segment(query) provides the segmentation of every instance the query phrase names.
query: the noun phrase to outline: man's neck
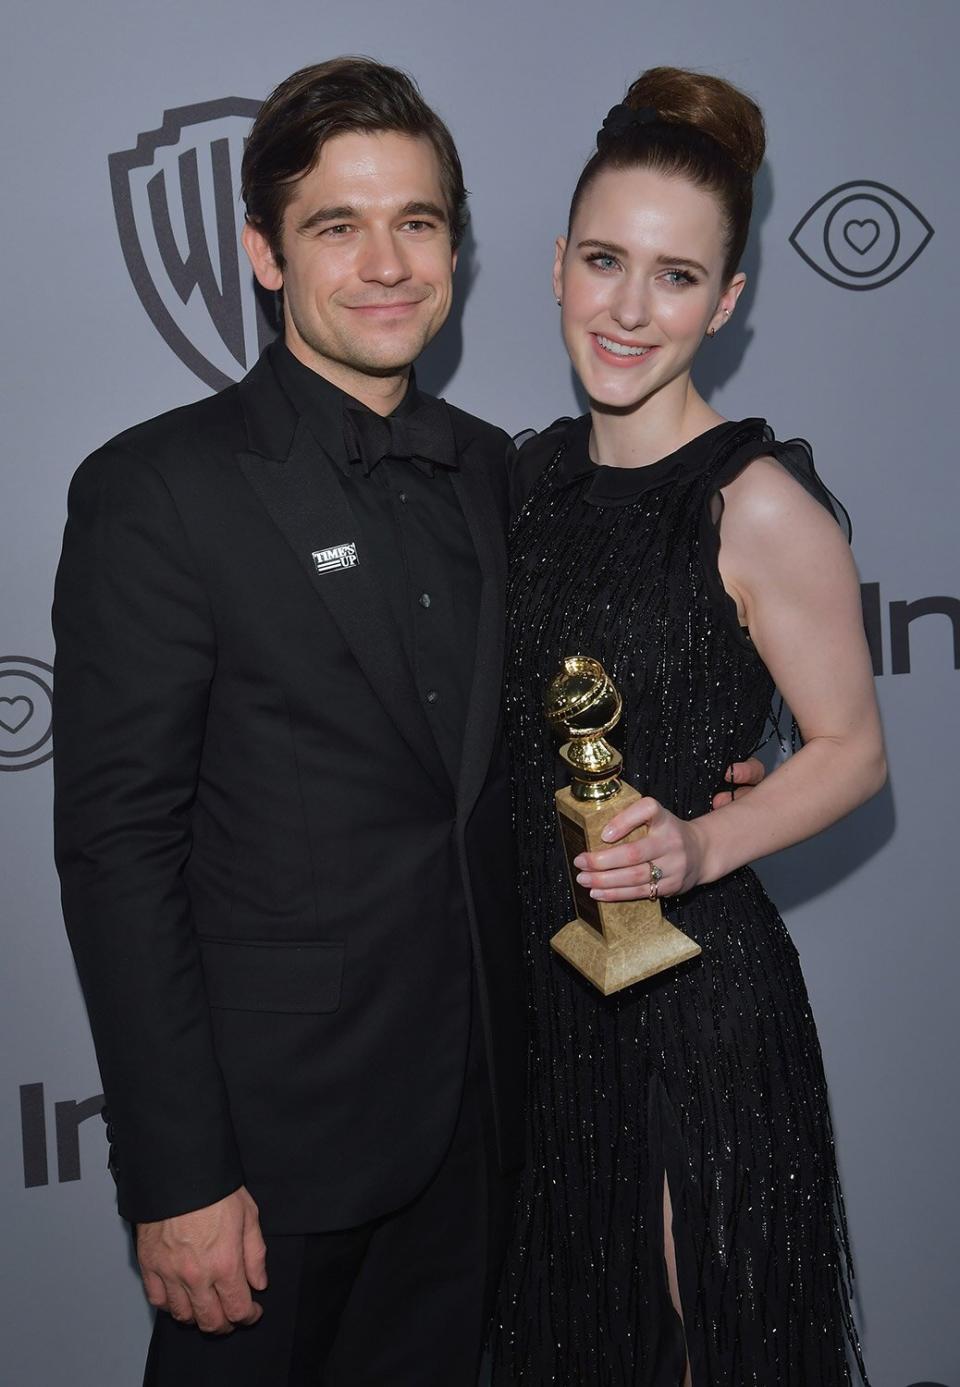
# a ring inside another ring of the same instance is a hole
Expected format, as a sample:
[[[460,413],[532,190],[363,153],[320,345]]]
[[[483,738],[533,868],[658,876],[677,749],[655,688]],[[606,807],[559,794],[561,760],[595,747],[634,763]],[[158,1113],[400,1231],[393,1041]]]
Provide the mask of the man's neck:
[[[370,375],[315,353],[301,341],[288,335],[284,339],[288,350],[302,364],[379,415],[386,417],[400,404],[407,392],[410,378],[410,366],[405,367],[395,374],[382,375]]]

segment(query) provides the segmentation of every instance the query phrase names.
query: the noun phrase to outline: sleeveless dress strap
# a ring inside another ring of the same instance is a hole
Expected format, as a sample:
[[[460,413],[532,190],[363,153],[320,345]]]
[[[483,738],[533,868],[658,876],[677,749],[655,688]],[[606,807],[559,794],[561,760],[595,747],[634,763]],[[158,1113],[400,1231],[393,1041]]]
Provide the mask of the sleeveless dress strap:
[[[723,587],[718,564],[720,545],[719,527],[723,512],[722,488],[730,483],[752,462],[761,457],[771,457],[787,470],[797,483],[832,515],[850,541],[852,537],[852,527],[849,515],[842,503],[831,493],[817,473],[809,443],[800,439],[777,441],[768,425],[764,424],[749,440],[738,442],[734,437],[731,450],[722,449],[706,473],[707,482],[700,519],[701,548],[705,577],[716,608],[721,611],[735,638],[742,643],[752,646],[748,630],[740,624],[735,602]]]
[[[843,505],[826,486],[816,469],[810,444],[805,440],[797,438],[785,441],[777,441],[768,426],[764,425],[762,434],[737,447],[729,456],[721,460],[713,476],[715,491],[728,484],[751,462],[760,457],[771,456],[815,499],[831,513],[847,536],[848,542],[852,539],[852,526],[849,514]]]
[[[739,644],[756,652],[748,628],[740,623],[737,604],[724,587],[719,570],[720,533],[719,526],[723,511],[722,488],[732,481],[752,462],[761,457],[771,457],[787,470],[797,483],[832,515],[850,542],[852,538],[852,524],[846,508],[827,487],[817,472],[809,442],[801,439],[778,441],[765,423],[760,433],[741,443],[734,441],[733,451],[721,452],[710,469],[700,517],[700,549],[705,581],[715,610],[721,614],[731,636]],[[782,751],[795,750],[803,743],[795,718],[791,715],[786,733],[782,724],[786,709],[781,695],[776,694],[770,709],[768,738],[775,735]]]

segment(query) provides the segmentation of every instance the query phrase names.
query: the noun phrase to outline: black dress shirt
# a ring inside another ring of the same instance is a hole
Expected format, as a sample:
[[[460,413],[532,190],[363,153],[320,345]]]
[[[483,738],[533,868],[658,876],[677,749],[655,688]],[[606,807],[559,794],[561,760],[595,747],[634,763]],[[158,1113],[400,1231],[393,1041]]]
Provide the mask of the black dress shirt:
[[[344,537],[344,542],[356,541],[358,561],[370,564],[379,581],[386,606],[398,628],[439,749],[453,781],[457,782],[474,665],[481,578],[475,551],[448,467],[418,460],[385,459],[365,473],[346,411],[365,407],[301,362],[279,341],[269,349],[279,383],[326,453],[333,459],[357,524],[357,535]],[[393,414],[404,418],[414,413],[423,400],[412,377],[407,393]]]

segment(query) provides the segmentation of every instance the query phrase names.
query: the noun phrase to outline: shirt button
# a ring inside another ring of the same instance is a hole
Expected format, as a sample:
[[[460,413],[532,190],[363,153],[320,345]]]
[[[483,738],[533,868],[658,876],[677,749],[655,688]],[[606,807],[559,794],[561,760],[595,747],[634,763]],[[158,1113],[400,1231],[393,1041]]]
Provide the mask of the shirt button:
[[[439,698],[439,693],[435,690],[429,690],[426,695],[426,700],[428,704],[432,705],[436,704]]]
[[[419,604],[424,608],[429,608],[431,605],[431,598],[428,592],[422,592],[419,597]]]
[[[406,503],[408,498],[407,499],[407,494],[405,491],[401,491],[398,496],[401,503]]]

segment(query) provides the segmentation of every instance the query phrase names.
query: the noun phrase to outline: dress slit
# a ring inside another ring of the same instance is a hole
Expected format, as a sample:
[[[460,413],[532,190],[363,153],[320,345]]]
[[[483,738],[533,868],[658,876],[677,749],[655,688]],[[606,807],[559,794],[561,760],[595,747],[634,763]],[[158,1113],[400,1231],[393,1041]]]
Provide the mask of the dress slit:
[[[662,1184],[663,1200],[664,1259],[669,1291],[674,1310],[680,1321],[683,1337],[683,1351],[684,1357],[682,1387],[693,1387],[688,1346],[686,1341],[685,1318],[682,1296],[680,1290],[678,1260],[676,1244],[672,1194],[668,1174],[664,1168]]]
[[[690,1362],[690,1345],[688,1331],[688,1307],[695,1304],[697,1278],[691,1271],[696,1255],[685,1214],[687,1183],[686,1164],[682,1157],[682,1137],[664,1081],[658,1073],[650,1076],[647,1105],[647,1118],[651,1199],[650,1226],[654,1227],[657,1210],[663,1231],[661,1250],[664,1283],[669,1310],[673,1312],[673,1329],[671,1351],[656,1374],[656,1386],[684,1387],[686,1370]],[[670,1201],[671,1217],[670,1239],[673,1251],[679,1307],[675,1304],[670,1283],[664,1206],[667,1193]]]

